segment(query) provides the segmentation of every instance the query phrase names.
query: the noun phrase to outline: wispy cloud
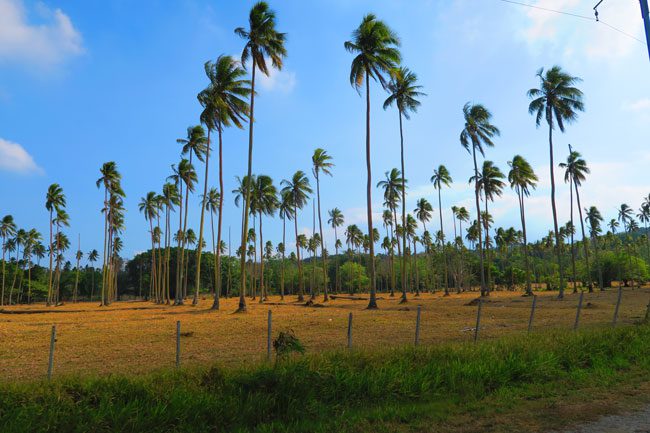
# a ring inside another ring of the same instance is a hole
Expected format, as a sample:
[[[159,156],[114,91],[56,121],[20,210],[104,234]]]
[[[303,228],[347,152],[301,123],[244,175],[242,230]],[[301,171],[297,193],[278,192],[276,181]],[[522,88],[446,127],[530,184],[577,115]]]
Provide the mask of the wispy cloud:
[[[59,64],[71,56],[75,56],[84,52],[82,36],[72,23],[71,19],[60,9],[51,10],[39,2],[33,12],[41,19],[42,23],[28,22],[28,12],[22,0],[0,0],[0,62],[15,62],[43,68],[49,68]]]
[[[622,106],[625,110],[635,112],[641,112],[650,111],[650,98],[643,98],[638,100],[626,103]]]
[[[32,156],[19,144],[8,141],[0,138],[0,170],[24,174],[33,173],[42,174],[43,170],[36,164]]]
[[[267,91],[273,91],[287,94],[293,90],[296,84],[296,76],[295,72],[285,70],[279,71],[270,67],[269,72],[270,72],[269,76],[259,73],[259,81],[261,88]]]

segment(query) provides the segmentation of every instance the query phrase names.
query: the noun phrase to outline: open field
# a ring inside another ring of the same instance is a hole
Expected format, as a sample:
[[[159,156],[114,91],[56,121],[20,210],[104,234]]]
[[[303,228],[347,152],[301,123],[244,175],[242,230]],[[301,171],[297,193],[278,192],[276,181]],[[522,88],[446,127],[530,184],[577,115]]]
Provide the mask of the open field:
[[[293,303],[293,296],[283,303],[274,296],[267,305],[249,301],[249,313],[233,315],[238,299],[222,300],[222,310],[217,312],[209,311],[211,300],[203,299],[198,306],[161,306],[146,302],[121,302],[102,308],[93,303],[69,304],[47,310],[44,305],[6,307],[0,315],[0,373],[4,381],[41,379],[46,375],[51,325],[57,324],[57,336],[54,375],[136,374],[173,367],[175,360],[175,322],[180,319],[182,326],[182,366],[202,366],[216,364],[233,367],[255,365],[265,357],[267,310],[273,310],[274,336],[281,330],[292,329],[305,345],[309,353],[345,348],[348,312],[353,312],[354,347],[368,349],[413,345],[417,305],[422,306],[421,345],[433,345],[446,341],[472,341],[477,307],[467,304],[476,297],[476,293],[465,293],[444,298],[439,294],[424,294],[419,298],[411,297],[408,304],[400,305],[397,299],[381,295],[378,311],[365,311],[366,301],[332,300],[325,306],[307,307]],[[526,332],[532,299],[513,292],[495,292],[483,306],[481,340]],[[534,329],[562,328],[570,332],[573,326],[578,295],[568,293],[564,301],[558,301],[554,292],[539,292]],[[585,295],[580,327],[606,326],[611,322],[618,292],[614,289]],[[631,323],[643,318],[650,295],[650,288],[624,290],[618,323]]]

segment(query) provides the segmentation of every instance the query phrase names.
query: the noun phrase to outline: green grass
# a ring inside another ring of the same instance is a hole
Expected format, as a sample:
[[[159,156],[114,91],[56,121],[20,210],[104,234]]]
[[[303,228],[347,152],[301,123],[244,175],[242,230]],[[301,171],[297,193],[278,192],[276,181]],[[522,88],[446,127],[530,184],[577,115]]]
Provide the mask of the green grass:
[[[215,367],[205,370],[161,372],[140,377],[69,378],[37,383],[0,385],[0,432],[203,432],[207,431],[260,432],[298,432],[427,431],[431,422],[444,422],[468,412],[489,416],[517,407],[519,401],[552,397],[579,388],[605,389],[616,385],[627,372],[650,372],[650,326],[645,325],[569,333],[540,333],[473,344],[451,344],[435,347],[405,348],[381,352],[344,352],[304,356],[243,370],[226,370]]]

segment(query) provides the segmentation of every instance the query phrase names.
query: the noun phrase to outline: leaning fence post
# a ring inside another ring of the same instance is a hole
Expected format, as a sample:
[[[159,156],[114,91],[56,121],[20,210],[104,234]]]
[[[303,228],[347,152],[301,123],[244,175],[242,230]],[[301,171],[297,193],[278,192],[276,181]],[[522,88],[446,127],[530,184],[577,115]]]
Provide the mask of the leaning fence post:
[[[348,349],[352,349],[352,320],[353,316],[351,311],[349,314],[348,320],[347,339],[347,345]]]
[[[476,326],[474,336],[474,342],[478,341],[479,333],[481,316],[482,304],[482,299],[478,298],[478,306],[477,315]]]
[[[531,332],[533,323],[536,306],[537,300],[537,296],[533,294],[533,298],[532,303],[530,316],[528,326],[528,332]]]
[[[421,307],[422,306],[418,305],[417,310],[416,322],[415,339],[415,345],[416,347],[419,343],[420,332],[421,312]]]
[[[573,330],[574,328],[574,331],[578,329],[581,311],[583,302],[584,292],[581,292],[580,295],[577,307],[575,320]]]
[[[181,322],[177,320],[176,325],[176,368],[180,368],[180,353],[181,347],[180,343],[181,331]]]
[[[272,336],[272,311],[270,310],[268,311],[267,330],[267,359],[270,360],[271,358]]]
[[[615,308],[612,325],[616,327],[618,317],[619,309],[622,297],[622,287],[619,287],[617,301]]]
[[[53,370],[54,360],[54,353],[56,338],[56,325],[53,325],[51,331],[50,348],[49,353],[48,372],[47,374],[48,380],[51,380]]]

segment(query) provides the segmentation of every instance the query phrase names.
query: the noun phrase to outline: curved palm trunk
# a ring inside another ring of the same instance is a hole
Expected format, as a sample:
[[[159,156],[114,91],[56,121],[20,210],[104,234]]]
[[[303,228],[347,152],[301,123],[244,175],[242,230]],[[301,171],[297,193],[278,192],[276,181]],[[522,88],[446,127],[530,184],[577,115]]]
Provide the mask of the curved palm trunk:
[[[579,212],[584,253],[585,255],[585,261],[587,272],[587,279],[588,289],[589,293],[593,293],[593,284],[591,274],[591,269],[589,261],[589,240],[585,233],[584,222],[578,187],[577,183],[574,183],[577,205]]]
[[[221,278],[221,251],[222,229],[222,219],[223,197],[224,188],[223,185],[223,157],[222,134],[222,126],[220,123],[217,125],[219,146],[219,196],[218,214],[217,233],[217,245],[215,259],[215,294],[212,309],[216,310],[220,308]]]
[[[525,213],[524,198],[523,193],[519,187],[517,187],[517,193],[519,201],[521,222],[522,226],[523,242],[524,255],[526,271],[526,295],[532,295],[532,289],[528,250],[527,237],[526,225],[525,220]]]
[[[571,252],[572,268],[573,290],[573,294],[578,292],[577,286],[576,267],[576,257],[574,243],[574,235],[575,229],[573,215],[573,178],[571,175],[570,180],[570,219],[571,223],[570,244]]]
[[[253,56],[252,63],[252,72],[250,105],[249,128],[248,168],[247,173],[249,181],[245,184],[246,191],[244,209],[243,224],[241,236],[241,247],[245,248],[248,229],[248,225],[250,202],[250,180],[252,173],[253,136],[254,118],[254,104],[255,88],[256,66],[255,56]],[[247,308],[245,298],[246,282],[246,257],[244,253],[240,259],[241,279],[239,304],[237,312],[245,312]]]
[[[476,149],[473,145],[472,150],[475,178],[475,201],[477,212],[478,236],[478,247],[480,259],[480,272],[481,296],[488,296],[489,294],[486,288],[484,261],[482,232],[483,228],[481,220],[481,212],[479,200],[478,171],[476,156]]]
[[[553,217],[555,240],[555,248],[559,270],[559,292],[558,299],[564,299],[564,271],[561,256],[561,242],[559,234],[555,196],[556,189],[554,175],[554,166],[553,143],[552,139],[553,123],[552,117],[548,119],[549,125],[549,142],[550,164],[551,190],[551,200]]]
[[[302,268],[300,256],[300,249],[298,241],[298,237],[297,208],[298,207],[294,206],[294,222],[296,245],[296,255],[298,267],[299,290],[298,299],[299,303],[304,301],[304,284],[302,272]]]
[[[372,209],[372,173],[371,164],[370,131],[370,90],[369,71],[366,69],[366,157],[367,181],[366,191],[367,199],[367,210],[368,232],[371,240],[369,245],[370,291],[370,299],[367,309],[378,309],[376,297],[374,246],[373,232]]]
[[[319,182],[320,178],[317,171],[316,173],[317,193],[317,205],[318,215],[319,229],[321,240],[321,254],[323,270],[323,278],[324,302],[327,302],[329,299],[328,293],[327,274],[327,264],[325,254],[324,252],[325,244],[323,233],[321,213],[320,196],[320,184]]]
[[[192,304],[197,305],[198,301],[200,286],[201,259],[204,223],[205,203],[205,199],[207,192],[209,168],[209,164],[211,129],[208,127],[207,141],[207,145],[205,165],[203,200],[202,200],[198,243],[197,247],[196,262],[195,295]]]
[[[402,216],[402,226],[405,234],[402,237],[402,246],[404,253],[402,257],[402,267],[404,270],[401,277],[402,281],[402,295],[400,303],[404,303],[407,302],[407,297],[406,293],[407,289],[406,268],[406,246],[407,242],[406,225],[405,180],[404,144],[403,136],[402,115],[401,109],[399,112],[400,147],[402,178],[401,186]]]

